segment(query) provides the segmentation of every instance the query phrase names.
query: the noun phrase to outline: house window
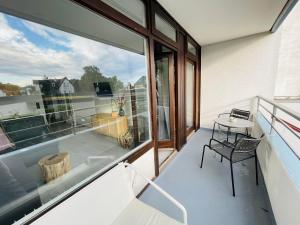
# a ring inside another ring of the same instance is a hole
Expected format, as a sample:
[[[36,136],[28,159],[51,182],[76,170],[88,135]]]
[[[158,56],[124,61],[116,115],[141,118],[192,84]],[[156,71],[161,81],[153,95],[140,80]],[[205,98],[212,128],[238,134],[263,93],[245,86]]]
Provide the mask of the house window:
[[[95,13],[68,0],[53,0],[49,1],[29,0],[25,4],[21,1],[17,4],[11,4],[8,0],[0,3],[0,79],[2,91],[9,94],[0,97],[1,133],[0,160],[1,193],[0,204],[0,224],[10,224],[44,204],[50,205],[49,201],[90,177],[96,176],[104,167],[108,167],[125,158],[150,141],[150,134],[147,61],[147,47],[145,38]]]
[[[145,5],[143,1],[141,0],[102,0],[103,2],[120,12],[125,15],[132,20],[144,27],[146,27],[146,20]]]

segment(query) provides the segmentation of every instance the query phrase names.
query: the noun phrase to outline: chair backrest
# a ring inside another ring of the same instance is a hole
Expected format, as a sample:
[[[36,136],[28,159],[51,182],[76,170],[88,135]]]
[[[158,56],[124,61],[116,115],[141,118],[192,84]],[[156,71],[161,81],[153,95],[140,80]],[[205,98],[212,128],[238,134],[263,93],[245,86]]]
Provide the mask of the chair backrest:
[[[31,224],[36,225],[47,225],[51,224],[56,225],[56,224],[71,225],[85,225],[83,224],[92,225],[107,225],[112,224],[115,219],[116,219],[135,197],[133,192],[131,179],[129,171],[125,168],[124,164],[121,163],[115,167],[67,199]]]
[[[230,117],[233,117],[241,119],[248,120],[250,116],[250,111],[238,109],[235,108],[231,110]]]
[[[245,138],[239,139],[235,147],[234,152],[245,153],[255,151],[260,143],[263,137],[263,134],[261,137],[256,139],[257,138]]]

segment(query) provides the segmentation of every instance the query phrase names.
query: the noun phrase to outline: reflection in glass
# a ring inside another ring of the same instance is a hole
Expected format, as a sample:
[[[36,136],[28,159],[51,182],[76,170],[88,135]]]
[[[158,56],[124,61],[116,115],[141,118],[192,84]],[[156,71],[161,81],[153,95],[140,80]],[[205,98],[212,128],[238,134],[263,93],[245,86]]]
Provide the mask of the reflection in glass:
[[[187,46],[189,54],[190,52],[191,54],[196,56],[197,55],[197,51],[196,48],[192,43],[188,42]]]
[[[53,7],[43,7],[41,2],[30,0],[41,10],[32,17],[36,20],[33,22],[0,12],[0,178],[0,225],[10,224],[64,192],[117,159],[124,156],[137,147],[150,139],[149,132],[148,85],[144,38],[117,25],[69,1],[47,1],[46,4],[54,4]],[[12,11],[29,18],[32,12],[17,8]],[[67,14],[80,18],[80,22],[73,20],[57,20]],[[71,33],[52,28],[63,27]],[[48,26],[41,25],[38,21],[47,21]],[[56,11],[47,14],[51,8]],[[52,18],[43,15],[57,15]],[[127,45],[127,40],[135,40]]]
[[[146,21],[145,6],[143,1],[141,0],[101,0],[113,8],[117,10],[131,19],[144,27],[146,27]]]
[[[176,30],[172,25],[159,15],[155,13],[155,28],[162,33],[168,37],[172,40],[176,42]]]
[[[155,64],[156,74],[156,78],[157,100],[157,112],[158,132],[158,138],[159,140],[163,140],[170,139],[170,107],[169,86],[169,62],[168,57],[162,57],[164,58],[156,59]]]
[[[186,65],[186,87],[185,85],[186,93],[186,124],[187,128],[192,127],[193,127],[194,115],[194,97],[195,99],[194,92],[194,76],[195,78],[194,64],[187,62]]]

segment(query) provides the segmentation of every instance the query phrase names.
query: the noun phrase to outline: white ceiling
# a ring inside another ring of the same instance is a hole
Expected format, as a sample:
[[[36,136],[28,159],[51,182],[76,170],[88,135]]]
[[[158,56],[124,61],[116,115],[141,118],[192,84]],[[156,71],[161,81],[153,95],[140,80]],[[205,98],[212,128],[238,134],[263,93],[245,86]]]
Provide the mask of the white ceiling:
[[[287,0],[176,0],[157,0],[200,45],[205,45],[250,35],[263,32],[269,31],[283,8]]]

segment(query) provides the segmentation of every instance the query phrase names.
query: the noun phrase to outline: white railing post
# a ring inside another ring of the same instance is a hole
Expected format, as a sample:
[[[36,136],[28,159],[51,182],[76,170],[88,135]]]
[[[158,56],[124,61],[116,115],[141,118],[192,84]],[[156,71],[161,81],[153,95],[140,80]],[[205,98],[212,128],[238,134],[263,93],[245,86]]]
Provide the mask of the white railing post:
[[[275,105],[273,105],[273,114],[271,116],[272,118],[270,130],[270,135],[272,133],[273,129],[273,127],[275,127],[276,120],[277,106]]]
[[[74,105],[72,102],[71,106],[71,110],[72,114],[71,112],[72,126],[73,134],[76,134],[76,129],[77,125],[76,114],[74,113],[76,113],[74,109]]]
[[[260,104],[260,97],[258,95],[257,100],[257,104],[256,113],[258,113]]]

